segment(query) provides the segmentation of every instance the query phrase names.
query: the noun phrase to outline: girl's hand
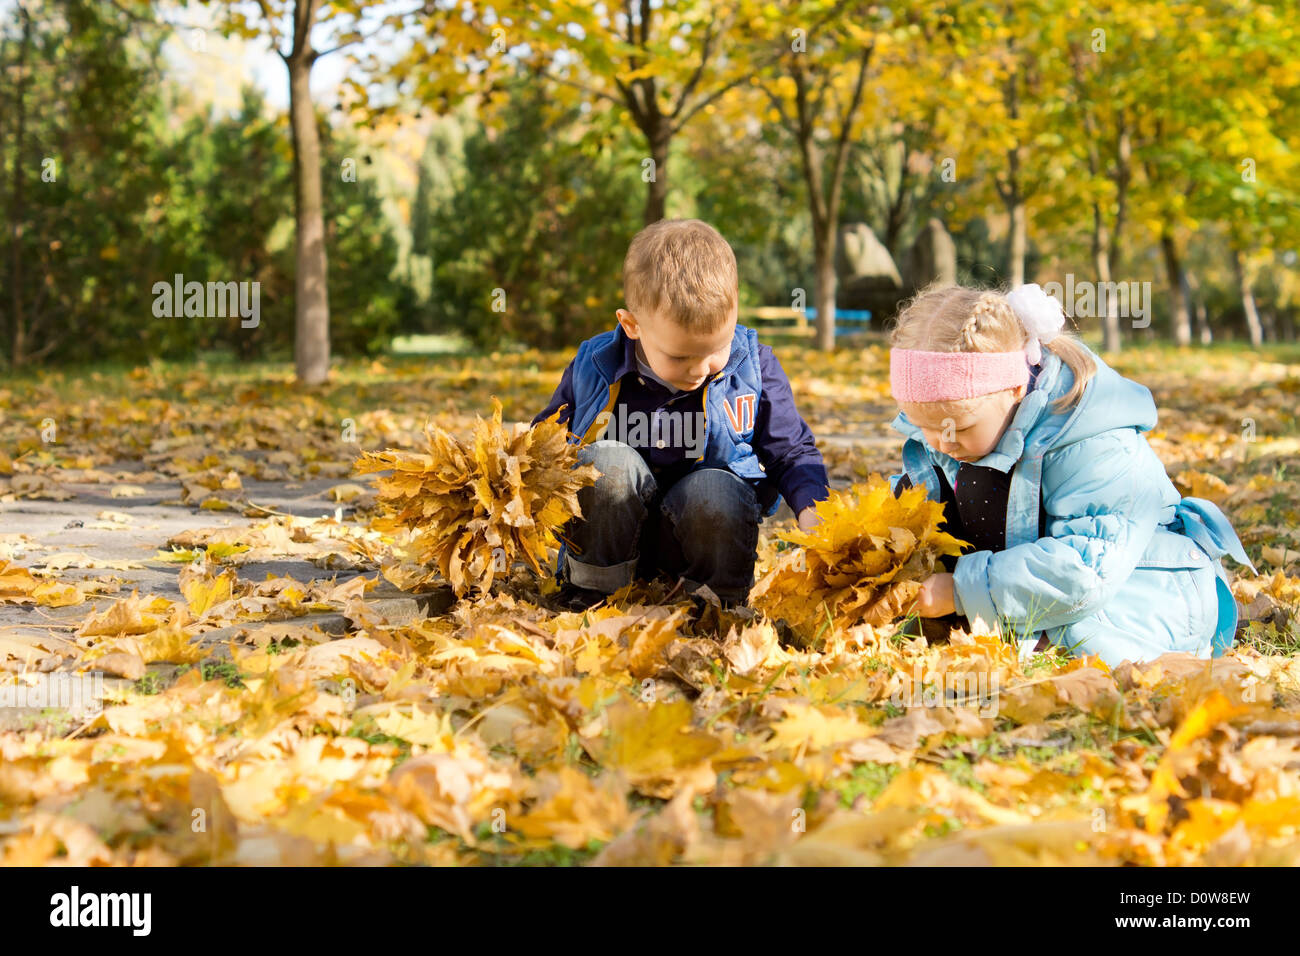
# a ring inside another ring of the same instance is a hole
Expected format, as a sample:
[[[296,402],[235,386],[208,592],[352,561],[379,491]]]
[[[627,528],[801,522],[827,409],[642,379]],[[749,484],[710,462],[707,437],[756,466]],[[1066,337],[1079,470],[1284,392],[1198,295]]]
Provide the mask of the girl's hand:
[[[800,512],[797,519],[799,528],[801,532],[808,533],[815,527],[819,520],[815,514],[815,510],[813,506],[808,506]]]
[[[916,600],[915,613],[923,617],[939,617],[955,613],[954,586],[954,576],[950,573],[938,573],[930,576],[923,583]]]

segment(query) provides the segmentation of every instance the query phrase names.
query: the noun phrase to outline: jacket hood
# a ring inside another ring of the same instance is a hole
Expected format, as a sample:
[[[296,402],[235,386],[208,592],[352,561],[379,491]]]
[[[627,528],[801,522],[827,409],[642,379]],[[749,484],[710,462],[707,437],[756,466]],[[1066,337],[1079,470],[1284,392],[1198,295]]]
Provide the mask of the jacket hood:
[[[1061,412],[1052,411],[1051,404],[1069,391],[1074,381],[1074,374],[1053,351],[1043,349],[1043,363],[1033,369],[1030,389],[994,450],[974,463],[1006,472],[1028,452],[1037,455],[1118,428],[1132,427],[1142,432],[1149,431],[1157,422],[1157,410],[1149,389],[1118,374],[1091,350],[1087,350],[1098,370],[1076,405]],[[949,456],[926,445],[921,429],[900,412],[891,424],[900,433],[923,444],[932,460],[957,463]]]

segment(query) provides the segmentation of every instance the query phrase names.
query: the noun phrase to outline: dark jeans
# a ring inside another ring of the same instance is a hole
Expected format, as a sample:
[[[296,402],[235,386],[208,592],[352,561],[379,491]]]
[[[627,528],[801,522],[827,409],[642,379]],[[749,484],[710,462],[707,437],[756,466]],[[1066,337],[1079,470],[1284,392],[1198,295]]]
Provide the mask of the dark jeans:
[[[573,519],[563,533],[573,546],[567,550],[565,574],[572,584],[610,595],[636,578],[649,579],[660,573],[682,580],[686,594],[705,584],[724,602],[744,603],[752,586],[761,510],[754,486],[725,469],[704,468],[691,471],[667,489],[659,488],[649,467],[633,447],[610,439],[584,445],[578,456],[603,473],[596,483],[579,491],[578,499],[583,519]]]

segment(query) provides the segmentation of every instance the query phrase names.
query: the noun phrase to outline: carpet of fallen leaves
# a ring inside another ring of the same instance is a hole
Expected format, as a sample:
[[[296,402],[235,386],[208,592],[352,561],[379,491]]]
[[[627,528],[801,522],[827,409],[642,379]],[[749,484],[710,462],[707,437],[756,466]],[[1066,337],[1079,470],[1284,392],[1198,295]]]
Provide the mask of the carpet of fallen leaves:
[[[1261,573],[1230,566],[1245,613],[1236,649],[1213,663],[1175,655],[1134,667],[1038,655],[1023,665],[996,635],[919,633],[901,622],[828,628],[816,651],[794,644],[758,611],[679,604],[666,581],[637,585],[584,615],[545,610],[544,583],[520,565],[485,596],[451,597],[429,617],[395,621],[370,600],[384,544],[367,484],[350,470],[362,449],[420,447],[428,420],[467,439],[498,395],[508,420],[528,420],[550,395],[568,355],[528,353],[346,364],[326,389],[299,391],[281,368],[188,365],[10,380],[0,391],[0,501],[69,500],[89,483],[126,502],[145,484],[170,483],[194,530],[157,542],[157,562],[176,562],[179,598],[126,592],[126,579],[62,554],[47,559],[17,510],[0,511],[0,602],[80,615],[42,641],[0,632],[0,667],[25,686],[68,672],[111,674],[100,714],[0,732],[0,864],[729,864],[1271,864],[1300,862],[1300,577],[1300,433],[1296,426],[1300,354],[1154,349],[1126,354],[1118,368],[1152,387],[1162,412],[1151,442],[1184,491],[1221,502]],[[780,353],[839,488],[898,467],[884,349],[873,347],[824,356],[790,347]],[[331,479],[339,511],[324,519],[268,514],[247,499],[243,482]],[[311,560],[320,576],[244,578],[243,565],[277,556]],[[759,573],[777,564],[776,532],[794,530],[789,517],[764,526]],[[311,624],[323,611],[343,616],[341,633]],[[207,528],[218,511],[257,519]]]

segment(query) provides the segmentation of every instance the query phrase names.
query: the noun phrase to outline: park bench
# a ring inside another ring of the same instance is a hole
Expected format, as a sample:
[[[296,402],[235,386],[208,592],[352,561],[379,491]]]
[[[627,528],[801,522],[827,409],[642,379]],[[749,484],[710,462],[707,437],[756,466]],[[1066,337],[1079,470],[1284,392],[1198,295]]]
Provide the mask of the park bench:
[[[803,310],[781,307],[755,307],[741,311],[742,323],[752,325],[759,330],[796,335],[815,335],[816,307],[809,307]],[[870,322],[871,312],[867,310],[844,310],[836,309],[836,336],[865,331]]]

